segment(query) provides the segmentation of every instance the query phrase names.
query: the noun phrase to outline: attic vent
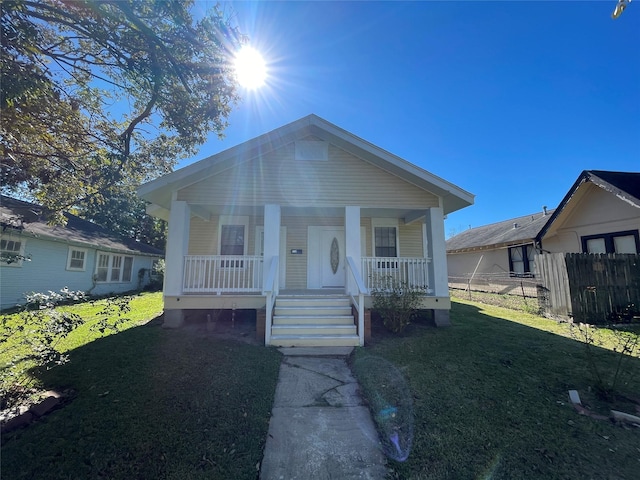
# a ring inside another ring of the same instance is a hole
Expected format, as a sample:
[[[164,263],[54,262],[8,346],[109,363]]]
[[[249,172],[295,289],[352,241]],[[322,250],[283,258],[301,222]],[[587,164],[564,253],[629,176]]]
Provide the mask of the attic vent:
[[[514,223],[513,226],[514,229],[517,229],[519,225],[517,224],[519,223]]]
[[[328,143],[323,141],[307,140],[295,141],[295,159],[305,161],[328,161]]]

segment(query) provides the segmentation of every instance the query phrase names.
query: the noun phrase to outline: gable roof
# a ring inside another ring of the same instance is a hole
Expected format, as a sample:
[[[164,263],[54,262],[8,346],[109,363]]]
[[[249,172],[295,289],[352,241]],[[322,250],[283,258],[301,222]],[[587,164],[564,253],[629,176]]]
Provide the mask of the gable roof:
[[[132,239],[124,239],[117,236],[100,226],[71,214],[65,213],[67,224],[63,226],[59,225],[52,226],[47,223],[47,214],[41,206],[6,196],[0,195],[0,226],[3,232],[12,231],[38,238],[43,238],[75,245],[96,248],[101,250],[146,255],[163,255],[162,251],[149,245],[143,244]]]
[[[138,190],[138,195],[151,203],[167,210],[170,208],[172,192],[190,185],[244,162],[259,157],[300,139],[310,136],[316,137],[328,142],[385,171],[436,195],[442,197],[444,214],[451,213],[474,203],[474,195],[441,178],[354,135],[311,113],[307,116],[262,135],[199,161],[140,186]]]
[[[500,247],[525,243],[532,243],[543,226],[546,224],[554,210],[549,210],[546,212],[539,212],[479,227],[469,229],[450,238],[446,242],[446,251],[450,253],[473,249],[492,247]]]
[[[574,196],[577,190],[586,182],[590,182],[635,207],[640,209],[640,172],[622,172],[595,170],[584,170],[560,203],[548,221],[540,231],[536,237],[537,242],[541,240]]]

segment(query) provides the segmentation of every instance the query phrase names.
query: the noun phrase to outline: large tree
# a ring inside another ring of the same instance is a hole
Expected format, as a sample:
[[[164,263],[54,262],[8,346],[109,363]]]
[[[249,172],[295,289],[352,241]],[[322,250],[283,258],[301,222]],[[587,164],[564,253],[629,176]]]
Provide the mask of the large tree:
[[[0,108],[1,180],[4,189],[25,191],[54,213],[91,201],[94,205],[107,204],[114,185],[138,183],[171,170],[177,160],[195,153],[195,148],[205,142],[210,131],[222,135],[231,107],[238,101],[232,59],[242,40],[220,9],[216,8],[198,20],[192,16],[193,0],[1,0]]]

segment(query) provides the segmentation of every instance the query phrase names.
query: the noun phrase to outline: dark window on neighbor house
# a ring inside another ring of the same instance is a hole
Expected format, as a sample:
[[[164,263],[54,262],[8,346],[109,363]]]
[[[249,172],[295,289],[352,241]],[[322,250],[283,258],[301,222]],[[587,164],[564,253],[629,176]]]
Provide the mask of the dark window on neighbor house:
[[[535,270],[535,258],[534,260],[535,251],[532,245],[522,245],[524,246],[511,247],[508,249],[509,259],[509,268],[511,276],[518,276],[529,277],[534,276]]]
[[[627,231],[602,234],[581,237],[583,253],[606,253],[635,254],[640,253],[640,243],[638,230]]]
[[[21,256],[23,251],[24,245],[22,241],[10,238],[2,238],[0,241],[0,265],[21,266],[22,262]]]
[[[375,257],[397,257],[396,239],[396,227],[375,227]]]
[[[221,233],[221,255],[244,255],[244,225],[223,225]]]

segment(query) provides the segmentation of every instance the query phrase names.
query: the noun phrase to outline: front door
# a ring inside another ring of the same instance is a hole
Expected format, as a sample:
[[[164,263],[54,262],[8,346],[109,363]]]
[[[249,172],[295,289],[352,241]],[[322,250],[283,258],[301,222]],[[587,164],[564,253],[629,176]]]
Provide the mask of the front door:
[[[322,234],[321,249],[322,287],[344,287],[345,283],[345,275],[344,254],[345,250],[344,241],[344,229],[334,229],[330,230],[323,230]]]
[[[308,288],[340,288],[345,286],[345,252],[344,227],[332,226],[310,226],[308,230],[308,272],[307,284]]]

